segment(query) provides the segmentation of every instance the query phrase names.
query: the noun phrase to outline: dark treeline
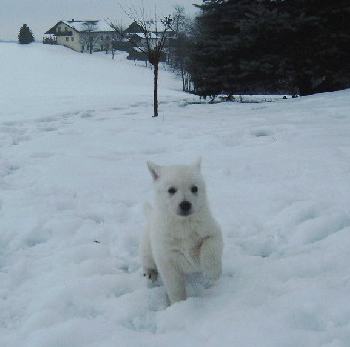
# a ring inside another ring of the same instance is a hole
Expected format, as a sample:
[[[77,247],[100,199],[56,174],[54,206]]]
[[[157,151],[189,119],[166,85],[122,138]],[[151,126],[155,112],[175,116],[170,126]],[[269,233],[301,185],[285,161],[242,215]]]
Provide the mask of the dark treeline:
[[[221,94],[231,95],[239,93],[286,93],[306,95],[318,92],[333,91],[350,87],[350,0],[204,0],[201,9],[201,14],[195,21],[190,33],[183,35],[177,44],[178,55],[177,62],[181,66],[182,74],[189,74],[196,93],[202,96],[213,96]]]

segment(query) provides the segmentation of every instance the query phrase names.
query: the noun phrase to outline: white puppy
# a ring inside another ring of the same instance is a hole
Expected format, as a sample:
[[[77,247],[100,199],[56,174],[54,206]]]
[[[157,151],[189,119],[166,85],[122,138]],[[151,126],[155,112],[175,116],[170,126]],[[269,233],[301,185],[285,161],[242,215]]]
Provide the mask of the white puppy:
[[[164,284],[171,304],[186,299],[185,280],[185,274],[199,272],[211,283],[215,282],[220,277],[222,269],[221,261],[223,244],[220,228],[212,216],[208,206],[204,181],[200,171],[200,160],[194,164],[187,166],[159,166],[148,161],[148,167],[154,180],[155,196],[154,209],[150,205],[146,205],[146,214],[148,218],[148,222],[141,245],[141,253],[144,275],[153,282],[157,279],[159,273]]]

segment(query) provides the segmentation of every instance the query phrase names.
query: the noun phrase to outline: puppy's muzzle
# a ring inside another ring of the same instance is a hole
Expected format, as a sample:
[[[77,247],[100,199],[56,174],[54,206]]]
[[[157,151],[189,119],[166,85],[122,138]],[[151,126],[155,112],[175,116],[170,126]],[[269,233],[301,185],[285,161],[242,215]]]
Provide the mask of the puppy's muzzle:
[[[179,205],[179,215],[183,216],[187,216],[191,214],[192,212],[192,205],[189,201],[183,200]]]

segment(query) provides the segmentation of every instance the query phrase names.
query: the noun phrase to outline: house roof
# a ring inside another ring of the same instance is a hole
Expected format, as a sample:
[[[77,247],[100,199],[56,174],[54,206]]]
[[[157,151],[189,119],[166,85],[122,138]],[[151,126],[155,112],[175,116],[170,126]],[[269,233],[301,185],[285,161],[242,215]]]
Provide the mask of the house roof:
[[[57,23],[56,25],[52,27],[47,31],[46,30],[45,34],[55,34],[56,33],[56,29]]]
[[[62,22],[78,31],[78,32],[82,32],[87,30],[88,27],[90,30],[94,32],[112,32],[114,31],[106,21],[100,20],[74,20],[69,21],[62,21]]]
[[[67,21],[60,21],[54,26],[48,30],[45,34],[56,34],[56,28],[59,24],[63,23],[70,27],[78,32],[83,32],[88,30],[94,32],[114,32],[114,28],[113,30],[108,23],[102,20],[69,20]]]
[[[142,32],[142,27],[135,21],[133,22],[126,28],[124,32],[127,33],[137,33]]]
[[[156,25],[155,23],[151,21],[147,23],[146,22],[147,31],[149,31],[156,34],[157,33],[159,34],[163,32],[166,28],[163,23],[159,20]],[[126,28],[124,32],[128,34],[144,35],[143,34],[143,27],[135,21],[134,21]],[[168,35],[174,31],[170,28],[167,28]]]

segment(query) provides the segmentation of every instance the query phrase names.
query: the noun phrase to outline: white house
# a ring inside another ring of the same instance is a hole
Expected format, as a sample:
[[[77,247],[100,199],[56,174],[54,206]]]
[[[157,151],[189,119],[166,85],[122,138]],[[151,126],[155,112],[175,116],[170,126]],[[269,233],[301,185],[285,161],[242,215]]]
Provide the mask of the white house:
[[[60,21],[45,33],[44,43],[54,43],[68,47],[78,52],[108,50],[111,48],[113,36],[115,32],[105,21],[97,20],[75,20],[73,19],[69,21]]]

